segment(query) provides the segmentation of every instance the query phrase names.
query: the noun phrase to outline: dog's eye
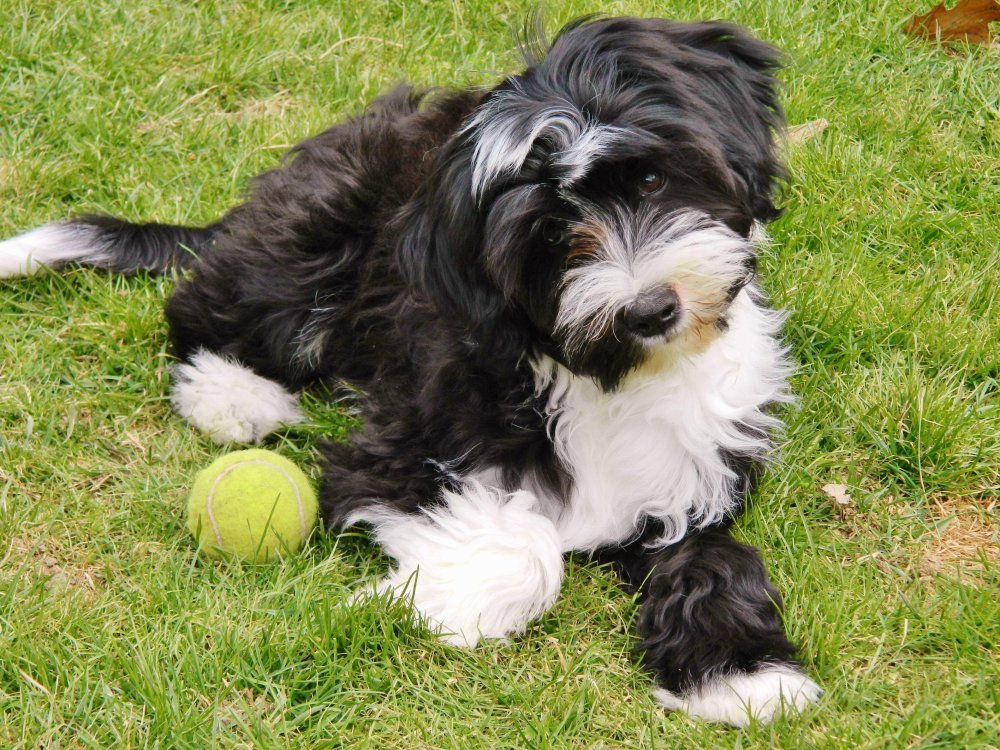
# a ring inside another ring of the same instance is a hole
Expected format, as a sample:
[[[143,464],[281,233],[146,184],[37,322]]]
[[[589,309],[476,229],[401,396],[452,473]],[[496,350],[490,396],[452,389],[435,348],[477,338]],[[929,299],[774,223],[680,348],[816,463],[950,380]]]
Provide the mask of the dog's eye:
[[[639,180],[638,189],[642,195],[650,195],[655,193],[661,189],[665,183],[665,179],[662,173],[655,171],[651,171],[642,175]]]
[[[567,230],[565,222],[552,218],[543,220],[539,228],[539,235],[543,243],[550,246],[558,246],[565,243],[567,235]]]

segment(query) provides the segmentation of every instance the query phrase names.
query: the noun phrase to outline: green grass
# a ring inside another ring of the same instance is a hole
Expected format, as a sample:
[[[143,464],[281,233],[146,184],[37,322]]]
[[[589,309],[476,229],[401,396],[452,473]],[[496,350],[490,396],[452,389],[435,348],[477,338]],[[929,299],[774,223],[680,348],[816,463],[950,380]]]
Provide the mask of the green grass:
[[[0,283],[0,747],[728,748],[732,747],[951,748],[1000,747],[1000,575],[996,562],[1000,473],[1000,54],[995,50],[946,49],[906,40],[898,30],[907,16],[932,4],[913,2],[635,2],[549,4],[549,26],[589,11],[728,17],[747,25],[788,50],[785,97],[791,123],[828,118],[827,132],[790,150],[793,178],[763,271],[770,294],[790,312],[786,337],[799,368],[785,447],[739,533],[760,548],[786,601],[788,628],[827,695],[802,716],[735,731],[659,711],[631,657],[633,603],[599,567],[571,563],[559,604],[513,643],[463,651],[441,645],[384,602],[340,608],[352,589],[387,563],[360,537],[322,538],[308,553],[273,567],[206,564],[196,558],[180,517],[188,482],[196,470],[222,451],[171,414],[167,399],[169,365],[161,305],[172,281],[74,271]],[[490,81],[517,66],[511,34],[533,2],[274,1],[226,2],[0,0],[0,237],[85,210],[173,222],[206,222],[237,200],[250,175],[272,165],[284,148],[348,113],[400,79],[440,85]],[[351,419],[312,397],[308,421],[267,443],[309,467],[321,435],[343,435]],[[839,509],[820,489],[826,483],[848,484],[854,502]]]

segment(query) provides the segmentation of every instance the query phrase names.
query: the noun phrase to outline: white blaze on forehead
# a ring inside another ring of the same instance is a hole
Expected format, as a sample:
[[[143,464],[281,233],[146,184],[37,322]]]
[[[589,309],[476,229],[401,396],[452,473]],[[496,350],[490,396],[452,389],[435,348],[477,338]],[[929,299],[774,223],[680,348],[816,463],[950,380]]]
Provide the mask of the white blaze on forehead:
[[[564,186],[584,176],[592,162],[623,138],[625,130],[591,121],[569,102],[559,102],[532,112],[519,111],[518,104],[523,104],[523,94],[515,89],[496,93],[469,122],[465,129],[472,134],[476,142],[472,159],[472,193],[476,199],[480,198],[490,183],[499,177],[513,175],[523,166],[536,142],[542,137],[551,142],[553,149],[553,164],[566,173],[560,181]]]
[[[624,140],[625,130],[611,126],[596,124],[590,124],[566,147],[554,155],[553,163],[564,172],[559,179],[561,186],[566,187],[584,177],[593,163],[612,148],[615,144]]]

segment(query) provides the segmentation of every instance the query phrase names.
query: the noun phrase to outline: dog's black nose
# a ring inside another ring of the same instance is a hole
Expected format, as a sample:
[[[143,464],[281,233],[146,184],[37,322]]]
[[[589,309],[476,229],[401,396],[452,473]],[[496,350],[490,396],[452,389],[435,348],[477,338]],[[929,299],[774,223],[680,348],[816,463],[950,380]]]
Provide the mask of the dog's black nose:
[[[672,328],[679,318],[681,309],[679,296],[669,287],[662,287],[645,292],[629,307],[622,313],[622,323],[629,332],[642,337],[652,337],[665,334]]]

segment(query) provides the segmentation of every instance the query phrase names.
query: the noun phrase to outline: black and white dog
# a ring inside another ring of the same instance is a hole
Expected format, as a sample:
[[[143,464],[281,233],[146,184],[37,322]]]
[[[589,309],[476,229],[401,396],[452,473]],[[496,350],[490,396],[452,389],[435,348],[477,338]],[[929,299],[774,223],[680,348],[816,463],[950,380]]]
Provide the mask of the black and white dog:
[[[178,412],[218,441],[254,441],[301,417],[295,392],[315,381],[348,383],[360,396],[364,427],[348,443],[325,445],[322,509],[331,530],[365,522],[396,564],[381,589],[406,591],[416,611],[449,642],[466,645],[518,633],[552,604],[560,588],[565,554],[575,550],[612,563],[642,596],[637,618],[642,664],[655,675],[657,699],[668,708],[739,725],[815,701],[821,689],[800,670],[783,629],[779,600],[757,552],[729,536],[771,445],[768,434],[779,424],[771,408],[787,400],[788,365],[779,336],[781,316],[767,307],[755,282],[755,245],[762,225],[777,215],[773,197],[782,174],[774,139],[784,120],[776,95],[777,51],[730,24],[619,18],[570,23],[544,53],[529,53],[527,69],[492,89],[428,93],[401,86],[362,114],[296,146],[282,166],[255,179],[249,200],[206,228],[130,223],[98,215],[50,224],[0,244],[0,277],[27,274],[39,266],[81,263],[120,271],[186,269],[166,309],[177,365],[172,398]]]

